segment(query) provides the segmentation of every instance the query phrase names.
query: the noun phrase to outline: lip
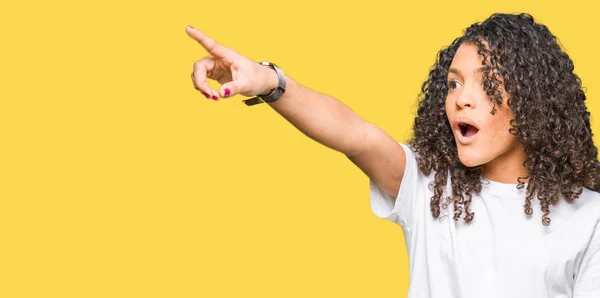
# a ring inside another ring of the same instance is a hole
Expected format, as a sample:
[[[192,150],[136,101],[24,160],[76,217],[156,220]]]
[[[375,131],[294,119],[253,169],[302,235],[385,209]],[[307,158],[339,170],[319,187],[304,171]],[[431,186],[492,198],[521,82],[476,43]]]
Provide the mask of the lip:
[[[479,133],[479,126],[472,120],[470,118],[459,116],[454,119],[453,124],[453,128],[458,141],[462,144],[465,145],[472,143]],[[478,132],[471,136],[467,137],[462,135],[459,125],[461,124],[467,124],[472,126],[478,129]]]

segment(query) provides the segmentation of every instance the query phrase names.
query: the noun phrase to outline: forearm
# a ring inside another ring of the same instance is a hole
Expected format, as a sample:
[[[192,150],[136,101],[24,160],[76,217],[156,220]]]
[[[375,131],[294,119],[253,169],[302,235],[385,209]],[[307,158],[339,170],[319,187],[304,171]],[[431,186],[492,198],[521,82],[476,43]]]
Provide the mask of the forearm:
[[[281,98],[269,104],[272,108],[307,136],[328,147],[343,153],[363,171],[389,194],[396,194],[402,179],[405,167],[404,149],[386,133],[375,125],[363,120],[347,106],[332,97],[311,90],[301,85],[288,76],[286,90]],[[257,94],[266,94],[278,86],[278,74],[272,67],[264,67],[232,50],[220,45],[198,30],[188,26],[186,31],[190,37],[199,42],[210,55],[194,62],[194,70],[191,77],[195,88],[209,98],[227,97],[236,95],[253,96]],[[216,80],[222,84],[219,93],[207,84],[207,79]]]
[[[286,91],[281,99],[275,102],[269,104],[275,111],[281,115],[299,130],[312,139],[330,148],[350,156],[360,153],[366,137],[365,128],[366,122],[347,106],[338,100],[329,96],[312,90],[303,86],[288,76]]]

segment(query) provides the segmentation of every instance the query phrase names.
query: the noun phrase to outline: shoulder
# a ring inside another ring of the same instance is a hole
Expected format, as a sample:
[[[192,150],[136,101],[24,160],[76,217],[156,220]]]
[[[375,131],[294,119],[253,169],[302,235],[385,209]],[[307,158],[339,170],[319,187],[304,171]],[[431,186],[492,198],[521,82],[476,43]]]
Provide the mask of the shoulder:
[[[600,221],[600,193],[596,191],[584,188],[580,196],[572,202],[567,202],[565,201],[561,202],[562,208],[568,210],[571,216],[576,216],[580,218],[585,218],[590,221],[596,223]]]
[[[581,195],[571,204],[575,204],[578,208],[586,208],[600,211],[600,192],[599,192],[585,188],[583,188]],[[598,215],[600,216],[600,212]]]
[[[419,164],[420,154],[414,149],[410,143],[406,144],[399,143],[403,148],[405,152],[406,160],[406,168],[407,166],[406,172],[415,176],[424,181],[429,182],[434,179],[436,171],[434,170],[432,168],[428,174],[424,174],[420,169]],[[448,173],[449,175],[449,170]]]

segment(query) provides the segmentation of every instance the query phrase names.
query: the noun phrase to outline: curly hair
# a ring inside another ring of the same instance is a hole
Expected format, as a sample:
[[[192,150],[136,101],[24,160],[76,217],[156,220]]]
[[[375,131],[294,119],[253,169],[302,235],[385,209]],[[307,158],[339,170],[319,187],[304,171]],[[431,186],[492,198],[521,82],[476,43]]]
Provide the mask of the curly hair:
[[[578,198],[584,187],[595,191],[599,190],[600,164],[597,159],[597,149],[593,143],[589,115],[584,102],[586,98],[579,78],[574,72],[573,62],[561,48],[555,36],[544,25],[534,22],[533,16],[526,14],[493,14],[483,22],[473,24],[464,31],[464,35],[454,40],[451,45],[440,51],[426,81],[422,84],[418,110],[414,123],[414,133],[409,145],[417,154],[418,169],[425,175],[435,174],[430,186],[433,191],[430,206],[433,217],[438,219],[441,208],[446,209],[451,202],[454,208],[453,218],[456,222],[464,214],[464,221],[470,224],[475,214],[469,209],[473,194],[478,194],[482,191],[481,166],[467,167],[460,162],[451,127],[446,117],[445,102],[448,93],[447,76],[453,57],[462,43],[471,43],[477,45],[478,53],[484,60],[483,87],[494,107],[490,112],[493,116],[496,111],[495,107],[504,104],[500,88],[502,83],[499,76],[504,77],[504,88],[508,94],[507,105],[514,111],[514,118],[510,122],[510,133],[517,136],[525,151],[526,159],[523,165],[529,176],[517,178],[517,189],[525,188],[524,180],[528,179],[524,207],[525,214],[532,215],[532,199],[537,196],[543,213],[542,222],[547,227],[550,223],[550,205],[555,205],[563,199],[570,202]],[[450,196],[442,198],[444,189],[450,176],[452,189]]]

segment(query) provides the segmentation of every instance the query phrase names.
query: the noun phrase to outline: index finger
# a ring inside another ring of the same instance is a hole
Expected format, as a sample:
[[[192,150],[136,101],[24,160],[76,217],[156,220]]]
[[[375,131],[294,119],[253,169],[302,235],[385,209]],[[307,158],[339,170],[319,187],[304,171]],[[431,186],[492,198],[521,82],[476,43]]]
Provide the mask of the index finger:
[[[226,54],[227,48],[210,38],[200,31],[190,26],[186,26],[186,32],[191,38],[195,40],[202,45],[202,46],[211,56],[219,58],[223,58]]]

